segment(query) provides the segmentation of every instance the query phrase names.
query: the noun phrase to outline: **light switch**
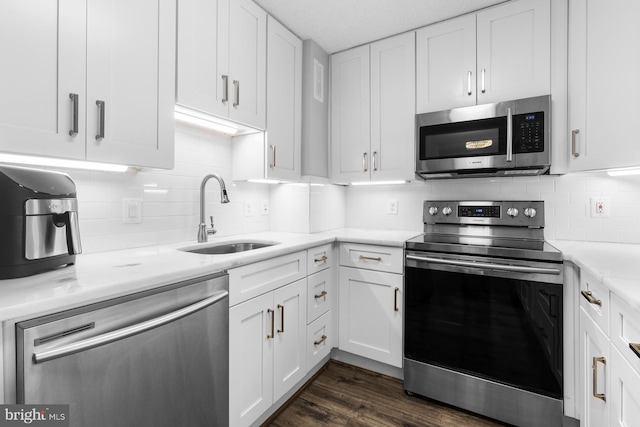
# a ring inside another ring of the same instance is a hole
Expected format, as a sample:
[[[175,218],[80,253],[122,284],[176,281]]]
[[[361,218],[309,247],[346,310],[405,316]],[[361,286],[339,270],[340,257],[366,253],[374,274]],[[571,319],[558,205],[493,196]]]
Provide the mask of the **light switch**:
[[[122,222],[131,224],[138,223],[142,223],[142,199],[138,198],[122,198]]]

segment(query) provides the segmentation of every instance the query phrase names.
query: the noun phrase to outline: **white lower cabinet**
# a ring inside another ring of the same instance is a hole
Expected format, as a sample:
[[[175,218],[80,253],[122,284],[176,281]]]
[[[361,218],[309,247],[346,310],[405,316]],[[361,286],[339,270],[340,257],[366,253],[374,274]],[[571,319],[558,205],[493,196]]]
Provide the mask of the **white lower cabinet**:
[[[332,312],[327,312],[307,326],[307,364],[308,368],[312,368],[322,361],[326,356],[330,354],[331,350],[334,346],[333,329],[333,316]]]
[[[581,403],[581,426],[604,427],[609,425],[609,404],[607,400],[609,392],[607,381],[610,375],[609,354],[609,341],[604,332],[600,329],[583,308],[580,308],[580,353]]]
[[[231,307],[229,316],[230,340],[230,425],[237,426],[250,425],[276,401],[306,375],[307,348],[306,343],[306,278]]]
[[[402,321],[403,275],[345,267],[339,267],[339,348],[344,351],[398,367],[402,367]]]
[[[623,427],[637,426],[640,421],[640,374],[634,370],[617,349],[612,347],[611,350],[611,367],[610,371],[611,377],[610,381],[611,385],[610,390],[610,426]]]

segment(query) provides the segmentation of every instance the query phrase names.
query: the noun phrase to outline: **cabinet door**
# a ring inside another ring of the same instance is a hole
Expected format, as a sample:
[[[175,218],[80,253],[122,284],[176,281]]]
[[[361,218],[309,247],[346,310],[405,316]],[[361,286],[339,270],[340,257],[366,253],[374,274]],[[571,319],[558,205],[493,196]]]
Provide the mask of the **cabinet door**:
[[[273,374],[274,378],[274,402],[279,399],[306,375],[306,330],[307,309],[306,290],[307,284],[305,278],[274,291],[274,300],[276,315],[276,325]]]
[[[229,355],[229,395],[230,407],[229,421],[231,426],[248,426],[273,404],[273,358],[274,338],[276,314],[273,309],[273,291],[230,308],[229,317],[229,336],[230,340]]]
[[[610,425],[617,427],[628,427],[637,425],[640,419],[640,376],[624,358],[616,348],[611,348],[611,376]]]
[[[444,110],[476,104],[476,14],[470,14],[425,27],[417,31],[416,66],[416,90],[417,112],[421,113]]]
[[[301,116],[302,88],[301,84],[302,72],[302,41],[271,17],[268,17],[268,41],[267,71],[267,132],[266,137],[267,155],[266,178],[299,181],[301,173]]]
[[[371,180],[411,180],[415,178],[415,129],[415,32],[410,32],[374,43],[370,46],[371,64],[370,70],[371,88],[371,164]]]
[[[580,393],[581,399],[581,417],[580,415],[581,425],[588,427],[605,427],[609,425],[609,406],[610,396],[609,379],[611,364],[609,357],[609,341],[607,337],[581,307],[580,309],[580,371],[581,389]]]
[[[520,0],[506,3],[496,7],[477,13],[477,70],[478,82],[477,103],[481,104],[551,94],[550,39],[550,0]]]
[[[172,168],[174,156],[175,51],[176,1],[142,0],[134,2],[123,0],[89,0],[87,14],[87,159],[91,160],[143,166]]]
[[[359,47],[333,55],[331,62],[331,151],[332,177],[334,182],[345,183],[359,181],[368,181],[370,177],[370,110],[369,45]]]
[[[5,0],[0,3],[0,55],[3,59],[3,65],[0,69],[0,151],[81,159],[85,158],[85,138],[84,115],[85,101],[86,5],[84,0],[63,0],[54,2],[46,0]],[[74,116],[74,102],[70,94],[77,94],[75,121]],[[78,133],[70,134],[76,124]]]
[[[228,91],[231,84],[228,80],[229,28],[229,0],[190,0],[179,2],[178,23],[177,82],[176,103],[182,106],[218,116],[227,117],[229,109]]]
[[[265,129],[265,117],[266,69],[266,36],[267,14],[251,0],[230,0],[230,6],[229,77],[229,101],[231,105],[229,109],[229,119],[261,129]]]
[[[402,317],[403,275],[369,271],[345,267],[340,267],[339,276],[339,349],[398,367],[402,367]]]
[[[631,40],[640,40],[640,28],[637,24],[640,19],[640,2],[629,0],[610,2],[599,0],[569,0],[569,104],[569,128],[575,144],[574,154],[570,156],[570,167],[571,171],[634,166],[640,165],[640,138],[635,128],[640,112],[640,87],[638,83],[640,64],[640,50],[630,47]]]

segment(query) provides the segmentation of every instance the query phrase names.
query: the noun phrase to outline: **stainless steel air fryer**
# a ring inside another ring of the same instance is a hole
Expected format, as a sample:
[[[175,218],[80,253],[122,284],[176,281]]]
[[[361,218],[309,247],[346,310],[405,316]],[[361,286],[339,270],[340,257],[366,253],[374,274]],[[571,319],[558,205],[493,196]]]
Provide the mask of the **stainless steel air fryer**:
[[[0,279],[5,279],[29,276],[64,265],[70,265],[75,263],[76,254],[81,253],[81,247],[78,223],[76,189],[73,180],[67,175],[63,173],[20,167],[0,165],[0,193],[2,197],[0,204],[0,233],[2,240],[0,247]]]

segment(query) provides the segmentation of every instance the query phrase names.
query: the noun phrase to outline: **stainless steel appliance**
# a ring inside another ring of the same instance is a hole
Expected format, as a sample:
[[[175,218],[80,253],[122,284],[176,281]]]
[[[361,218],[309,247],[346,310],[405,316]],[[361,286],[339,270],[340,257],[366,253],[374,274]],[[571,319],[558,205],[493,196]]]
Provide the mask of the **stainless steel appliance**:
[[[223,273],[172,285],[19,323],[16,327],[17,351],[17,403],[38,404],[70,404],[70,426],[123,427],[228,426],[228,276]]]
[[[515,176],[544,174],[549,170],[551,163],[551,103],[550,96],[535,97],[491,104],[480,105],[416,115],[416,173],[424,178],[456,178],[472,176]]]
[[[406,242],[405,258],[405,288],[404,387],[407,392],[419,394],[518,426],[561,426],[563,415],[563,269],[561,253],[544,241],[544,202],[512,201],[493,202],[481,201],[424,201],[424,234]]]
[[[14,278],[27,276],[64,265],[74,264],[76,255],[82,252],[78,224],[78,212],[75,184],[67,174],[28,168],[0,165],[0,193],[3,197],[0,206],[0,234],[4,238],[0,250],[0,279]]]

